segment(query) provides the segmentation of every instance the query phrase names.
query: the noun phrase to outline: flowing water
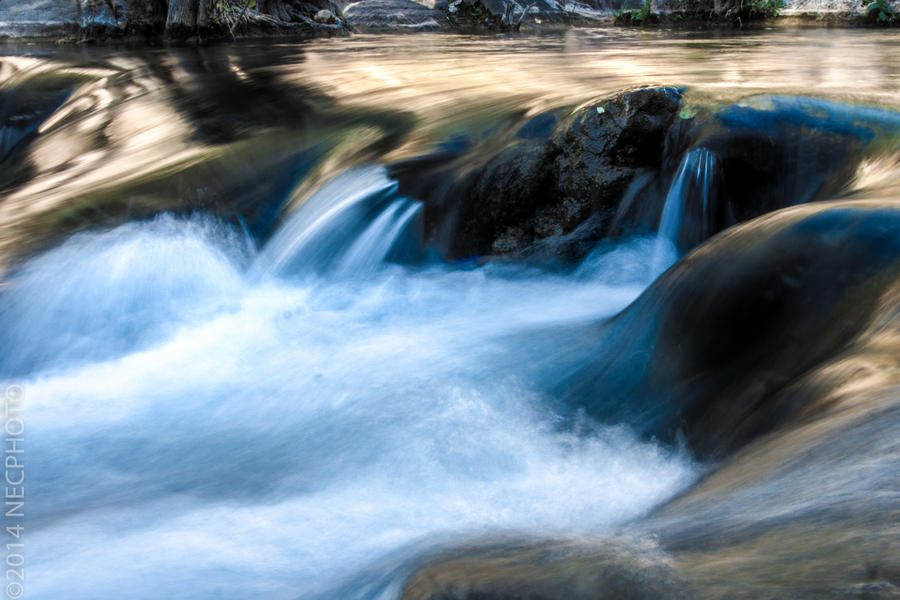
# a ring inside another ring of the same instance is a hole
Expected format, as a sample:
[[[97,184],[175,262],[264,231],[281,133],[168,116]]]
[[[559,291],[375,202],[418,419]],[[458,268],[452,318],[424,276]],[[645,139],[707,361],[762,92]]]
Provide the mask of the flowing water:
[[[545,112],[564,109],[636,84],[685,84],[692,103],[723,104],[753,93],[800,93],[890,108],[900,107],[900,38],[876,31],[786,31],[716,34],[599,30],[545,37],[363,36],[306,43],[160,49],[63,49],[9,45],[0,59],[4,126],[0,248],[5,271],[0,308],[0,378],[24,389],[27,599],[164,598],[398,598],[400,580],[369,586],[358,582],[365,572],[385,573],[417,555],[470,540],[516,535],[574,538],[609,535],[690,486],[705,470],[684,445],[664,443],[560,402],[557,390],[597,355],[595,326],[625,309],[686,249],[678,241],[685,212],[707,215],[718,163],[713,151],[698,147],[686,154],[653,209],[656,226],[599,245],[573,266],[445,260],[424,235],[423,198],[404,191],[385,166],[427,154],[446,152],[457,170]],[[858,177],[882,185],[880,162]]]
[[[688,202],[693,202],[703,218],[708,214],[713,181],[715,177],[714,168],[714,154],[705,148],[700,147],[689,151],[682,161],[667,193],[660,218],[656,244],[651,261],[651,273],[658,274],[671,264],[671,257],[677,254],[685,206]]]

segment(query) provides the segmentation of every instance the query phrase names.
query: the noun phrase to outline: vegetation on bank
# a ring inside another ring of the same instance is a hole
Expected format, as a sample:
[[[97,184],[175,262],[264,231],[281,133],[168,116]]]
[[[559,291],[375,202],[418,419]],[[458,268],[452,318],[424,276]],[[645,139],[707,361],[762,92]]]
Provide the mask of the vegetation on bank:
[[[899,10],[892,5],[890,0],[873,0],[867,4],[867,11],[878,24],[892,24],[897,22],[900,17],[898,14]]]
[[[185,38],[193,35],[220,36],[234,33],[236,29],[255,28],[259,30],[311,33],[318,29],[335,31],[346,27],[342,21],[340,7],[331,0],[124,0],[136,4],[156,4],[165,9],[164,28],[167,36]],[[671,24],[700,22],[735,26],[778,18],[787,6],[785,0],[643,0],[638,10],[620,10],[614,14],[614,23],[621,25],[640,26],[661,23]],[[506,2],[508,11],[502,15],[492,13],[483,0],[455,0],[436,3],[436,7],[445,5],[446,18],[451,29],[477,29],[517,31],[533,4]],[[877,25],[892,25],[897,23],[900,12],[896,5],[900,0],[870,0],[866,7],[870,23]],[[539,24],[546,16],[540,11],[528,18],[529,24]]]
[[[35,0],[32,4],[12,5],[0,10],[0,37],[37,37],[88,41],[121,38],[165,38],[179,40],[227,40],[250,36],[280,36],[309,37],[321,34],[340,34],[356,29],[386,31],[438,30],[463,32],[534,30],[557,26],[607,24],[611,22],[625,26],[669,25],[738,27],[783,16],[783,8],[798,16],[792,0],[567,0],[563,4],[541,0],[435,0],[433,8],[401,0],[366,0],[355,2],[345,20],[343,10],[351,5],[339,0]],[[863,6],[854,8],[848,4],[845,12],[815,12],[814,8],[798,17],[820,22],[857,25],[894,26],[900,23],[900,0],[863,0]],[[42,25],[49,10],[54,10],[54,27]]]
[[[138,35],[162,35],[176,39],[233,38],[236,34],[257,33],[277,34],[281,33],[312,34],[319,32],[340,32],[345,26],[335,14],[340,14],[329,0],[70,0],[78,3],[78,20],[85,36],[90,38]]]
[[[643,26],[661,23],[669,24],[688,23],[709,23],[720,26],[742,26],[748,23],[772,20],[783,16],[783,10],[791,6],[783,0],[644,0],[638,10],[621,10],[615,14],[615,24],[629,26]],[[898,0],[868,0],[865,13],[855,12],[849,9],[842,13],[818,13],[814,10],[803,14],[802,18],[841,22],[858,25],[872,24],[878,26],[897,24],[900,11],[897,7]]]

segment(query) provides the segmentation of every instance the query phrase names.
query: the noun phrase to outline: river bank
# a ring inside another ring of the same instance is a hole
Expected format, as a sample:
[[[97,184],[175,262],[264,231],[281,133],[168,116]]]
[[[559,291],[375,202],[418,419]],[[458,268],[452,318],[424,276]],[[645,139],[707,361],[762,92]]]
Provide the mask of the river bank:
[[[440,31],[462,33],[527,31],[541,32],[570,27],[613,26],[681,28],[758,28],[776,26],[803,27],[889,27],[899,22],[897,1],[835,0],[593,0],[589,2],[541,0],[526,3],[513,0],[366,0],[339,3],[331,0],[218,0],[214,2],[199,0],[34,0],[0,7],[0,41],[51,41],[65,43],[186,41],[190,43],[267,38],[299,39],[365,33]]]

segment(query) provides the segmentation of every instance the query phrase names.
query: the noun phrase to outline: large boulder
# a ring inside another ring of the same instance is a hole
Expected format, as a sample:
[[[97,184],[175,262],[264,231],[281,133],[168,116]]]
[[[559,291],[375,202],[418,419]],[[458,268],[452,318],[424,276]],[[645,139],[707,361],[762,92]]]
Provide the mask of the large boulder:
[[[508,256],[577,261],[604,239],[657,232],[665,202],[670,199],[680,203],[681,216],[674,240],[683,252],[689,250],[720,231],[784,207],[857,194],[859,166],[894,152],[900,135],[900,113],[806,97],[757,96],[717,109],[682,105],[679,88],[644,88],[621,93],[607,100],[587,103],[556,123],[553,112],[532,119],[513,137],[491,140],[451,159],[437,161],[440,167],[424,177],[430,181],[429,190],[409,189],[405,192],[426,200],[426,226],[430,240],[450,258]]]
[[[588,243],[597,241],[605,235],[626,189],[639,173],[662,168],[666,133],[678,113],[681,94],[676,88],[643,88],[621,93],[609,99],[589,103],[576,110],[552,129],[545,126],[555,122],[555,114],[543,115],[528,122],[509,144],[461,177],[439,198],[430,198],[426,217],[431,239],[451,259],[471,256],[527,254],[538,246],[552,254],[565,248],[576,229]],[[554,246],[542,243],[548,240],[562,242]]]
[[[663,165],[665,142],[669,129],[679,112],[681,93],[676,87],[639,89],[621,94],[603,102],[592,103],[576,111],[558,128],[551,141],[555,157],[554,170],[557,175],[556,202],[567,207],[568,221],[561,224],[563,232],[569,231],[589,217],[600,213],[600,231],[612,220],[628,186],[640,171],[658,169]]]
[[[484,165],[460,181],[452,195],[462,199],[453,220],[454,228],[448,237],[451,245],[449,249],[451,255],[457,257],[492,254],[496,255],[512,253],[520,249],[542,234],[551,235],[558,232],[550,222],[548,230],[542,230],[537,218],[541,209],[555,204],[547,202],[552,198],[553,175],[549,149],[543,142],[521,141],[502,150]]]
[[[709,151],[709,180],[702,192],[705,196],[702,202],[697,192],[686,200],[679,242],[683,249],[689,249],[721,230],[772,211],[792,205],[837,198],[848,193],[853,187],[859,165],[868,157],[894,151],[900,131],[900,113],[807,97],[777,96],[754,96],[722,108],[712,114],[694,119],[689,124],[690,149],[702,148]]]
[[[434,30],[450,27],[445,13],[436,9],[431,5],[410,0],[361,0],[349,4],[344,8],[343,13],[348,25],[357,30],[372,31],[395,30],[395,31]]]
[[[671,441],[685,439],[693,451],[704,458],[725,456],[751,440],[812,409],[798,395],[785,392],[797,378],[841,353],[871,324],[887,294],[900,283],[900,205],[859,201],[839,204],[816,204],[786,209],[748,223],[710,241],[680,261],[619,316],[607,324],[599,342],[597,361],[563,384],[570,402],[603,420],[630,423],[645,435]]]

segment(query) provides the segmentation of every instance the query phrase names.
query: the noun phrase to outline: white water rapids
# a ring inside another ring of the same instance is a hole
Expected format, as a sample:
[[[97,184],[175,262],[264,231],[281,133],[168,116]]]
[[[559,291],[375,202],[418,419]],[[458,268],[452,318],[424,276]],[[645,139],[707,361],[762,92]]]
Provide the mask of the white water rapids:
[[[526,379],[529,357],[557,349],[536,334],[525,348],[520,333],[601,320],[623,309],[648,283],[654,239],[637,239],[589,257],[575,273],[557,274],[517,267],[432,266],[412,268],[389,263],[392,250],[413,232],[417,206],[399,197],[380,168],[349,172],[324,191],[349,201],[332,214],[310,200],[258,254],[241,234],[207,219],[162,217],[105,232],[80,234],[30,262],[13,277],[0,310],[4,379],[24,386],[26,397],[28,599],[139,599],[306,598],[325,593],[386,555],[414,545],[437,545],[459,537],[522,531],[534,535],[602,534],[671,496],[692,481],[696,470],[688,458],[636,439],[627,429],[581,420],[575,432],[563,425],[541,383]]]

